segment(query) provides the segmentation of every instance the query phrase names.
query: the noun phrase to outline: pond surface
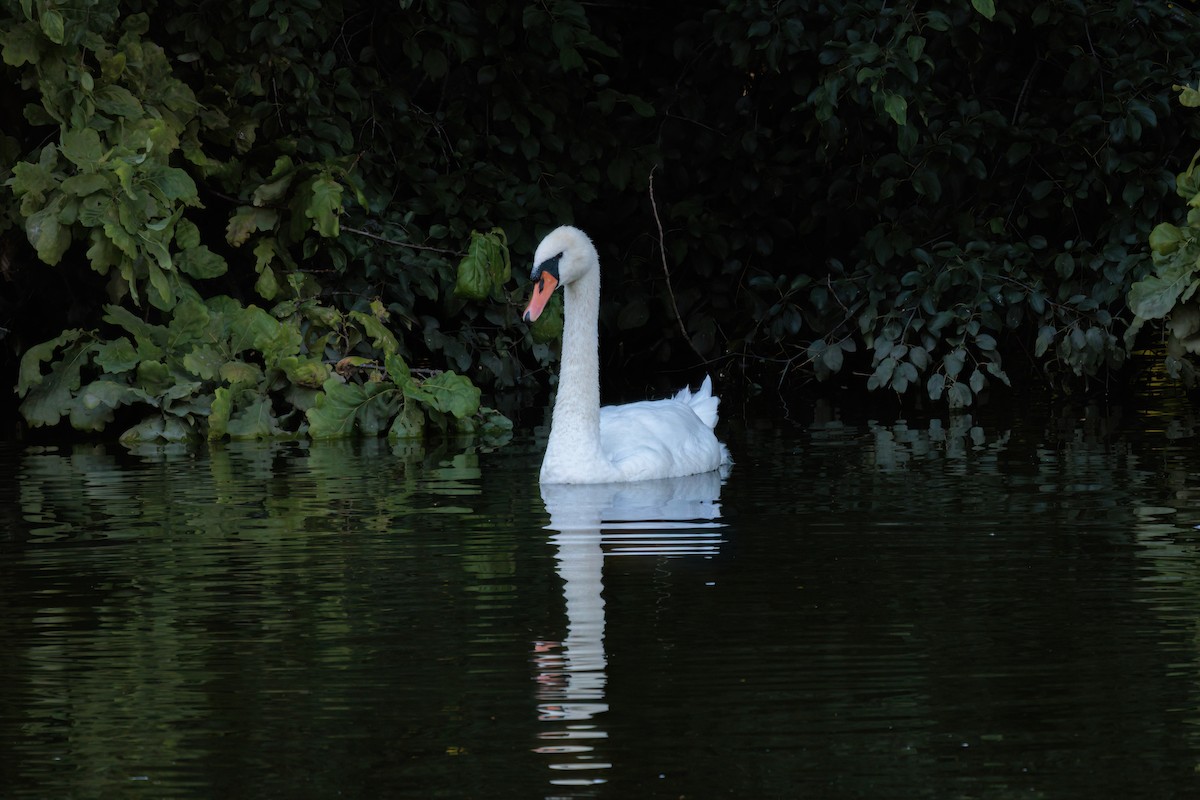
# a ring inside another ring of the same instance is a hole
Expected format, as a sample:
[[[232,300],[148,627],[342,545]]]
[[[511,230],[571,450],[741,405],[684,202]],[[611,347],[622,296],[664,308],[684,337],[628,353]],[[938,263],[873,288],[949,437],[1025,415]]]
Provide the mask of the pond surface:
[[[0,513],[7,524],[0,538],[0,798],[718,798],[1071,798],[1200,796],[1200,451],[1188,422],[1134,414],[1124,421],[1092,411],[1013,422],[952,419],[902,423],[732,424],[724,430],[737,463],[731,474],[620,489],[538,490],[539,443],[527,437],[505,447],[393,448],[385,443],[234,445],[193,453],[86,446],[0,449]]]

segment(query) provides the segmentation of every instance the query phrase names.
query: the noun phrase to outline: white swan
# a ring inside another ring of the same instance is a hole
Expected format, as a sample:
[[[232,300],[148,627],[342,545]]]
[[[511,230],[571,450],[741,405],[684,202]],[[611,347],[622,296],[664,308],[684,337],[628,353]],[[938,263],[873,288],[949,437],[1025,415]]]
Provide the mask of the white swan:
[[[600,271],[597,251],[587,235],[573,227],[563,225],[546,236],[536,250],[532,275],[536,286],[523,318],[530,323],[538,318],[556,287],[562,284],[564,295],[564,325],[559,382],[548,444],[541,469],[540,482],[548,484],[613,483],[678,477],[718,470],[731,462],[728,451],[712,432],[717,420],[718,398],[712,395],[710,378],[706,377],[697,393],[686,387],[671,399],[599,407],[598,323],[600,292]]]

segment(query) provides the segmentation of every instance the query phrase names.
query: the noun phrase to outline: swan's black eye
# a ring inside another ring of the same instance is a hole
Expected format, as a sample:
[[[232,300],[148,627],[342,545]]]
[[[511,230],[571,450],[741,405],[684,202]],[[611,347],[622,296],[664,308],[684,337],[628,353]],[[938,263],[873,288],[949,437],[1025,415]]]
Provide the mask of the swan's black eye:
[[[540,264],[536,265],[532,271],[531,278],[538,279],[543,273],[547,273],[554,277],[556,281],[560,280],[559,269],[559,264],[564,253],[560,253],[545,260]]]

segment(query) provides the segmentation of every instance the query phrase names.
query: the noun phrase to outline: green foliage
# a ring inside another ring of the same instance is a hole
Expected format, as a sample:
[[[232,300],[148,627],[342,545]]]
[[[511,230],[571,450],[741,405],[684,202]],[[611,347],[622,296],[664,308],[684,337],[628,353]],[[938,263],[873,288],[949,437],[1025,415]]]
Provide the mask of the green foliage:
[[[495,228],[486,235],[472,230],[470,250],[459,264],[454,295],[478,301],[485,300],[494,295],[499,296],[511,277],[511,267],[505,234],[501,228]]]
[[[25,106],[29,123],[58,125],[59,137],[42,147],[36,158],[16,163],[7,184],[18,201],[27,236],[39,259],[50,265],[58,264],[74,240],[88,243],[87,257],[93,270],[112,277],[109,296],[116,302],[128,292],[136,304],[142,295],[157,309],[169,310],[189,291],[179,272],[199,271],[201,277],[224,273],[226,266],[219,255],[179,246],[174,234],[187,208],[201,208],[197,186],[186,170],[173,165],[198,104],[190,88],[174,77],[163,49],[142,39],[148,21],[145,13],[125,17],[114,30],[118,15],[115,3],[100,3],[96,9],[57,10],[39,2],[35,16],[29,4],[24,5],[26,19],[5,28],[3,53],[6,64],[25,67],[21,80],[40,91],[41,104]]]
[[[0,250],[0,270],[27,281],[47,270],[107,280],[107,299],[69,290],[53,323],[13,338],[20,348],[85,330],[34,356],[40,381],[24,381],[30,423],[65,417],[93,430],[112,412],[144,407],[202,437],[362,431],[408,435],[428,427],[487,427],[463,380],[486,391],[539,383],[562,325],[557,297],[532,329],[519,319],[527,287],[510,276],[550,227],[577,221],[598,243],[605,268],[601,319],[609,365],[649,370],[694,364],[697,353],[754,383],[839,376],[876,389],[963,406],[1009,379],[1014,363],[1035,365],[1068,390],[1124,362],[1129,287],[1155,269],[1178,229],[1185,251],[1188,223],[1165,206],[1185,143],[1200,138],[1200,121],[1173,110],[1164,89],[1193,78],[1200,66],[1200,22],[1180,4],[1030,0],[827,0],[760,0],[710,7],[661,2],[638,10],[566,0],[403,3],[401,10],[355,0],[195,4],[177,0],[100,0],[69,7],[46,0],[0,3],[0,48],[16,114],[0,122],[0,231],[14,226],[25,243]],[[102,328],[106,305],[168,331],[186,307],[225,320],[229,302],[247,314],[251,340],[235,359],[178,344],[155,355],[125,328]],[[1140,288],[1141,303],[1171,298]],[[166,422],[146,434],[179,436]],[[69,357],[81,362],[76,388]]]
[[[692,38],[674,45],[694,65],[678,83],[675,117],[709,123],[719,118],[714,108],[736,88],[718,78],[732,65],[745,76],[736,100],[710,135],[694,123],[664,126],[667,183],[686,199],[667,208],[679,238],[673,259],[708,277],[708,294],[680,298],[690,332],[706,357],[719,356],[720,342],[698,335],[707,327],[730,332],[728,349],[754,373],[761,358],[823,378],[852,371],[868,376],[866,386],[904,393],[917,390],[953,406],[967,405],[994,383],[1009,383],[1007,353],[1028,353],[1062,389],[1124,362],[1124,295],[1150,265],[1142,244],[1172,185],[1162,166],[1193,121],[1175,121],[1162,91],[1197,65],[1197,18],[1175,6],[1129,3],[945,2],[748,3],[709,13]],[[740,179],[704,187],[719,163]],[[728,321],[734,309],[753,324],[736,333]],[[718,47],[703,47],[710,29]]]
[[[1189,356],[1200,355],[1200,301],[1195,295],[1200,286],[1200,152],[1197,152],[1184,172],[1177,175],[1175,189],[1189,207],[1185,224],[1181,226],[1168,222],[1159,223],[1148,236],[1154,269],[1130,288],[1127,301],[1135,317],[1126,334],[1127,342],[1132,348],[1137,333],[1146,322],[1164,320],[1167,345],[1165,365],[1169,375],[1193,387],[1196,381],[1196,364]],[[1190,108],[1200,107],[1200,92],[1189,86],[1175,86],[1182,106]]]
[[[418,381],[392,348],[385,368],[364,358],[342,360],[336,373],[326,362],[308,355],[333,336],[343,341],[364,336],[367,326],[339,317],[336,330],[323,327],[312,303],[281,304],[271,312],[221,296],[205,301],[191,299],[179,302],[168,325],[149,324],[120,306],[108,305],[105,321],[122,332],[111,340],[77,329],[28,350],[22,361],[16,392],[23,398],[22,411],[31,426],[53,425],[66,416],[77,430],[102,430],[122,407],[130,406],[141,419],[122,434],[123,442],[178,441],[199,438],[257,439],[291,434],[328,438],[360,432],[368,435],[420,433],[427,417],[444,430],[503,426],[494,410],[480,408],[480,391],[464,377],[443,371]],[[402,426],[420,420],[414,431]],[[380,326],[380,336],[391,336]]]
[[[313,72],[300,61],[300,50],[332,32],[333,17],[313,18],[320,5],[304,1],[271,10],[269,37],[261,19],[215,29],[195,11],[181,18],[199,27],[182,28],[177,13],[191,4],[149,3],[147,13],[129,14],[125,3],[103,0],[75,10],[46,2],[5,5],[0,13],[4,62],[18,73],[30,102],[25,107],[26,126],[13,131],[41,142],[3,174],[15,200],[3,219],[21,221],[33,253],[48,266],[64,265],[77,242],[92,270],[110,279],[104,321],[121,330],[119,335],[74,329],[26,351],[16,388],[30,426],[54,425],[66,416],[77,430],[100,431],[124,408],[145,409],[150,413],[123,433],[126,440],[332,435],[424,430],[427,420],[444,429],[503,428],[496,411],[479,411],[479,391],[464,377],[429,369],[426,380],[384,381],[382,360],[407,352],[389,326],[390,312],[362,286],[342,308],[321,299],[328,291],[314,275],[345,271],[348,251],[336,245],[347,203],[368,207],[352,138],[336,119],[346,103],[367,110],[343,69],[331,94],[315,89]],[[283,73],[269,75],[276,88],[333,102],[289,111],[286,131],[271,127],[285,116],[265,99],[261,82],[265,48],[280,48]],[[508,279],[508,256],[503,230],[473,238],[471,255],[481,260],[490,293]],[[244,298],[250,286],[271,311],[210,289],[218,278]],[[428,275],[427,295],[440,297],[445,282]],[[158,27],[150,39],[151,19],[159,17],[171,34]],[[241,7],[231,3],[215,13],[236,15]],[[202,189],[223,212],[200,201]],[[328,52],[320,65],[327,78],[331,64]],[[299,142],[294,134],[303,126],[311,137]],[[259,145],[261,130],[273,137]],[[268,12],[256,6],[252,19]]]

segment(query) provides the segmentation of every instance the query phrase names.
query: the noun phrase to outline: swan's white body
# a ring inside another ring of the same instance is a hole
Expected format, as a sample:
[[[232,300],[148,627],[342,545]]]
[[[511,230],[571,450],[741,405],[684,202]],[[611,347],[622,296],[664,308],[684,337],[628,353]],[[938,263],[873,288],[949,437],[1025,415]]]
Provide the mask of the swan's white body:
[[[685,387],[673,398],[600,408],[599,395],[598,323],[600,291],[600,273],[597,253],[589,238],[576,228],[565,226],[552,231],[537,248],[532,276],[537,285],[524,318],[535,321],[557,284],[564,286],[564,325],[560,373],[548,444],[539,477],[543,484],[613,483],[679,477],[717,470],[731,462],[728,451],[714,435],[718,404],[708,377],[696,393]]]

